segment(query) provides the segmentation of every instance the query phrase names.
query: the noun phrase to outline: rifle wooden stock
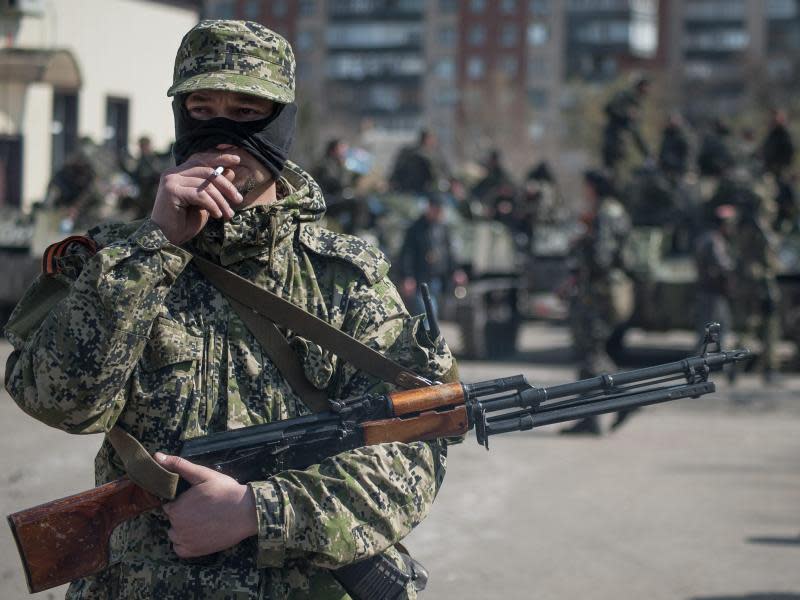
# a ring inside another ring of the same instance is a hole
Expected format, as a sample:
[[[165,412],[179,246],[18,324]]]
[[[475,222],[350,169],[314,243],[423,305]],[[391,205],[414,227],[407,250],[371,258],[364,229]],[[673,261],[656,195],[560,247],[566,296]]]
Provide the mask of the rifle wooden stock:
[[[39,592],[103,570],[107,566],[109,558],[109,538],[114,528],[123,522],[162,504],[162,500],[146,491],[128,479],[122,478],[99,487],[9,515],[8,519],[22,560],[28,586],[30,592]]]
[[[390,397],[392,405],[392,411],[395,416],[401,416],[429,411],[457,405],[463,405],[465,401],[463,385],[459,383],[446,384],[391,393]]]
[[[453,437],[465,434],[469,428],[469,423],[466,407],[462,405],[443,412],[426,412],[414,417],[386,419],[366,422],[362,426],[364,441],[366,445],[371,445],[388,442],[405,442],[422,441],[444,437]]]

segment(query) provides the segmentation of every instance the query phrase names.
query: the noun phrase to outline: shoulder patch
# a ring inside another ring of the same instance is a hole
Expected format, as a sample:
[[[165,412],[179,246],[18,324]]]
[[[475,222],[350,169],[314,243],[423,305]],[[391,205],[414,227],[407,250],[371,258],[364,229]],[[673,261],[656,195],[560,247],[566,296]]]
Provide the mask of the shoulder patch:
[[[42,273],[48,275],[54,275],[60,272],[61,268],[59,260],[71,252],[74,247],[81,247],[87,251],[90,256],[95,254],[98,249],[98,244],[92,239],[88,237],[75,235],[50,245],[45,251],[42,260]]]
[[[301,244],[318,255],[344,260],[357,268],[366,278],[371,285],[381,280],[388,273],[390,264],[383,253],[371,244],[357,237],[333,232],[315,225],[310,224],[300,226],[299,239]]]

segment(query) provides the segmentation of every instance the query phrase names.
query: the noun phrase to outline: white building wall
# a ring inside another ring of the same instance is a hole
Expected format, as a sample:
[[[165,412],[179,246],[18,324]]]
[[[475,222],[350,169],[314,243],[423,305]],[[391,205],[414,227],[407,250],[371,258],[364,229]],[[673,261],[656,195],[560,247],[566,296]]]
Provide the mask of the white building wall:
[[[182,36],[199,21],[196,11],[145,0],[46,0],[44,14],[25,16],[19,24],[13,45],[18,47],[63,48],[72,51],[81,72],[82,86],[79,96],[78,130],[80,136],[88,136],[98,143],[105,139],[106,99],[110,96],[129,99],[129,147],[135,154],[135,143],[138,137],[148,134],[157,150],[165,149],[175,136],[170,102],[165,93],[171,83],[174,58]],[[50,175],[50,136],[49,125],[52,115],[52,101],[47,105],[35,92],[26,99],[26,112],[35,111],[34,115],[26,114],[23,206],[42,198]],[[38,127],[39,122],[48,124],[46,128]]]
[[[28,86],[25,94],[24,107],[22,114],[21,127],[23,134],[23,158],[22,185],[23,207],[27,207],[35,201],[41,201],[45,195],[50,176],[52,138],[51,137],[51,126],[53,91],[49,84],[38,83]]]

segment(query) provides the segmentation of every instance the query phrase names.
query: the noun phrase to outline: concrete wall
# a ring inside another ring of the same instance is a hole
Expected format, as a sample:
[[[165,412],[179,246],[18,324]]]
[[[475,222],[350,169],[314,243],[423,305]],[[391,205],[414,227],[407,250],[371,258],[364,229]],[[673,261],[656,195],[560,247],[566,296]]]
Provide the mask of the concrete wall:
[[[129,148],[135,154],[136,139],[142,135],[150,135],[157,150],[164,148],[173,140],[174,132],[170,101],[165,94],[171,82],[174,57],[182,36],[199,20],[196,11],[145,0],[47,0],[44,14],[23,17],[17,28],[12,45],[19,47],[48,48],[62,48],[70,50],[76,59],[81,73],[82,85],[79,96],[78,130],[81,136],[88,136],[99,143],[106,137],[106,101],[108,97],[126,98],[129,102]],[[52,117],[52,89],[48,100],[41,91],[31,86],[25,94],[25,119],[21,125],[25,145],[23,202],[26,207],[43,196],[50,175],[50,121]]]

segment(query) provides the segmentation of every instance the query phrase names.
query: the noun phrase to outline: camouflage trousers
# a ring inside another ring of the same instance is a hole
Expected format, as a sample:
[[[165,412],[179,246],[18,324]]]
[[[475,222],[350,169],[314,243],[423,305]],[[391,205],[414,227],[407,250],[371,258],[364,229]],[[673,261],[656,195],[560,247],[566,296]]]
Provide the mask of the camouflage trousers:
[[[750,340],[755,339],[760,347],[760,352],[757,359],[757,366],[764,371],[773,371],[778,369],[779,363],[777,352],[777,347],[781,337],[780,313],[778,308],[779,296],[777,285],[774,281],[761,281],[742,286],[749,291],[744,297],[737,299],[737,313],[742,335],[741,345],[747,345]]]
[[[602,372],[612,372],[616,370],[616,365],[607,353],[607,344],[619,322],[615,317],[611,299],[601,294],[593,297],[583,296],[575,296],[570,303],[569,319],[573,348],[578,364],[579,378],[588,378]]]

